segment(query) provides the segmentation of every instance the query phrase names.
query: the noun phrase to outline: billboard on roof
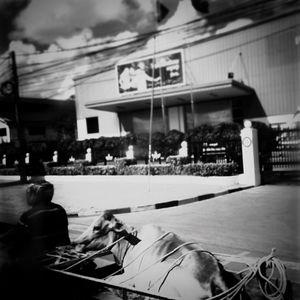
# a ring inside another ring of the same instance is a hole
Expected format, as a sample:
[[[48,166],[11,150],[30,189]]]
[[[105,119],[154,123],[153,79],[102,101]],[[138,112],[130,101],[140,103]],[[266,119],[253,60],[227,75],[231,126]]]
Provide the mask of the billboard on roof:
[[[152,89],[152,87],[156,88],[180,85],[185,84],[185,79],[183,65],[183,51],[179,50],[157,55],[156,54],[154,59],[150,56],[146,58],[138,60],[125,62],[121,64],[116,65],[117,81],[119,94],[123,94],[148,91]]]

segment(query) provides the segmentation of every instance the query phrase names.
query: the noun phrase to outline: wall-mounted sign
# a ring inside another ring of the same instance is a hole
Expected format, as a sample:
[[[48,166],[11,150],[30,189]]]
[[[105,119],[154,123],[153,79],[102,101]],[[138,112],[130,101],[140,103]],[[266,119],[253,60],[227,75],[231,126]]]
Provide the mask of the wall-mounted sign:
[[[245,147],[250,147],[252,143],[252,140],[248,137],[244,137],[246,138],[243,138],[242,142]]]
[[[5,82],[1,84],[0,90],[2,94],[2,95],[7,96],[8,96],[12,94],[14,90],[14,84],[10,81],[5,81]]]
[[[183,51],[175,51],[155,56],[155,61],[152,56],[141,60],[132,61],[123,63],[116,66],[118,88],[118,92],[121,94],[136,92],[144,92],[153,88],[165,87],[184,84],[185,82],[183,66]]]

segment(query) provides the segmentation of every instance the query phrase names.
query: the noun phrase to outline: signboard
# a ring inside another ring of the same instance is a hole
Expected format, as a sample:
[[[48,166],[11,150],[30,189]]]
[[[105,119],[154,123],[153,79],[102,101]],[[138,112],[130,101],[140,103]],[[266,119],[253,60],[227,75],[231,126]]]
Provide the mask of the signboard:
[[[183,66],[183,51],[174,51],[156,56],[153,64],[153,57],[149,57],[145,59],[122,63],[116,66],[118,89],[119,94],[124,94],[138,92],[144,92],[152,89],[153,84],[154,88],[174,86],[184,84],[185,82]]]

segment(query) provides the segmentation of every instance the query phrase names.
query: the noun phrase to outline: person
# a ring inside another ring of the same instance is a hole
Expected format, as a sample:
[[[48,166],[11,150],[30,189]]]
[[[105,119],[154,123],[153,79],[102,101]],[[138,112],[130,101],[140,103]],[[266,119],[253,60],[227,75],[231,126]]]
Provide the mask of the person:
[[[136,90],[135,84],[134,82],[135,74],[135,70],[133,66],[134,65],[130,65],[125,67],[119,77],[119,80],[120,92],[128,92]]]
[[[157,82],[160,81],[160,77],[153,78],[147,74],[145,69],[146,69],[145,63],[141,61],[141,62],[138,63],[137,67],[138,67],[136,71],[135,70],[134,84],[138,91],[146,91],[147,89],[147,81],[153,82]]]
[[[25,227],[29,233],[33,250],[38,252],[53,249],[58,246],[70,244],[70,240],[68,230],[68,220],[66,212],[64,208],[58,204],[51,202],[54,194],[54,186],[50,182],[44,181],[42,182],[30,184],[26,191],[26,196],[27,202],[32,208],[22,214],[19,221],[20,225]]]
[[[68,220],[66,212],[64,208],[58,204],[51,202],[54,194],[54,188],[53,184],[47,181],[41,181],[37,183],[31,183],[26,190],[26,198],[28,205],[32,207],[20,216],[19,221],[14,228],[7,232],[0,240],[1,243],[6,245],[7,249],[14,259],[29,259],[37,257],[47,251],[51,251],[56,247],[70,244],[70,240],[68,230]]]
[[[31,208],[23,213],[19,218],[19,222],[3,235],[0,236],[0,280],[1,284],[0,295],[9,295],[9,299],[29,299],[33,300],[46,299],[66,299],[70,292],[71,284],[67,283],[44,268],[41,258],[45,258],[44,253],[52,250],[56,247],[70,244],[68,229],[68,221],[65,209],[61,206],[52,202],[54,191],[54,186],[49,182],[44,180],[39,182],[31,183],[26,190],[26,199]]]

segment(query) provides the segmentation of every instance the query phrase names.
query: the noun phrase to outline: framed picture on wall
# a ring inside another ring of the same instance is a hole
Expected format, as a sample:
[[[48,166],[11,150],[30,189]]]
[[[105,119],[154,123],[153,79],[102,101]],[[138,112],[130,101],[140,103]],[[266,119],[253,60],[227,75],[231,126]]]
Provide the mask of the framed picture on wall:
[[[121,64],[116,65],[117,83],[119,94],[122,94],[148,91],[154,88],[168,87],[185,84],[185,79],[183,67],[183,51],[179,50],[157,55],[153,60],[153,56],[137,60],[125,62]]]

